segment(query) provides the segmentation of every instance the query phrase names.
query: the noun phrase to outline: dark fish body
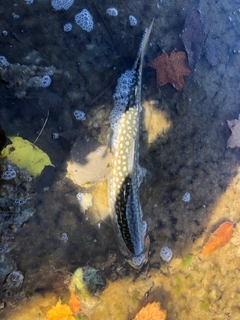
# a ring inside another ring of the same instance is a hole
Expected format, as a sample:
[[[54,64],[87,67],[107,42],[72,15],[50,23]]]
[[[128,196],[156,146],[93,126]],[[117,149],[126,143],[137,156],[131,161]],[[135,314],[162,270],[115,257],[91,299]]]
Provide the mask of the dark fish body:
[[[200,10],[196,5],[188,14],[185,21],[184,28],[182,32],[182,39],[186,52],[187,52],[189,65],[193,72],[195,70],[196,64],[201,55],[204,44],[205,36],[204,31],[204,27],[202,14]]]
[[[111,216],[119,247],[129,264],[135,268],[139,269],[146,262],[148,258],[149,238],[147,232],[147,224],[144,220],[139,197],[139,189],[143,175],[143,170],[139,164],[139,139],[141,104],[142,70],[143,58],[145,50],[152,27],[153,21],[151,26],[145,31],[138,55],[132,70],[128,70],[119,78],[118,83],[114,97],[115,102],[115,106],[110,116],[110,121],[113,132],[112,142],[113,166],[112,173],[109,182],[109,200]]]

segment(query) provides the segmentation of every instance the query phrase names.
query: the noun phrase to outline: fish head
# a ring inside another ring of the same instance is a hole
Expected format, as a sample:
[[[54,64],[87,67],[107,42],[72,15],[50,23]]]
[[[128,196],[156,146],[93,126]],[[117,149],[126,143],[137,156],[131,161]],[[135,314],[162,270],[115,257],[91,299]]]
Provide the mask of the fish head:
[[[133,268],[137,269],[141,269],[143,265],[147,263],[148,259],[149,250],[150,240],[148,233],[145,238],[145,247],[143,252],[139,255],[132,256],[131,258],[127,257],[125,257],[125,259]]]

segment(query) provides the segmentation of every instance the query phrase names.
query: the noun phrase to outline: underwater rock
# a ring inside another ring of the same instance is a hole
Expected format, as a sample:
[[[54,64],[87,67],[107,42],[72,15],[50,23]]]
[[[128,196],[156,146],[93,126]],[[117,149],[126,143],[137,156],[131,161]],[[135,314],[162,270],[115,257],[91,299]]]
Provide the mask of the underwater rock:
[[[75,184],[82,186],[106,179],[106,178],[110,172],[109,164],[111,161],[111,155],[109,151],[107,146],[101,145],[97,140],[93,139],[89,139],[79,136],[71,150],[70,156],[70,160],[68,163],[67,170],[71,178]]]
[[[30,197],[30,191],[32,184],[32,179],[29,173],[9,161],[5,158],[0,158],[0,227],[0,247],[1,253],[11,250],[11,240],[14,238],[13,234],[22,223],[28,220],[30,216],[32,216],[35,211],[32,207],[28,205],[28,201]]]
[[[52,67],[42,67],[33,65],[27,66],[26,65],[14,64],[4,65],[0,62],[0,81],[4,84],[7,89],[14,87],[15,93],[16,98],[25,98],[28,88],[32,87],[37,88],[42,87],[42,79],[47,76],[55,74],[55,67],[51,66]]]
[[[3,294],[7,297],[14,296],[16,295],[20,297],[24,297],[24,293],[20,291],[23,283],[24,278],[23,274],[19,271],[12,271],[6,278],[4,281],[3,288]]]
[[[16,270],[16,263],[12,260],[8,254],[1,254],[0,257],[0,280],[1,282],[5,279],[7,275],[14,271],[15,268]]]
[[[196,64],[201,55],[204,43],[205,36],[204,31],[204,27],[202,14],[198,6],[196,6],[192,8],[192,10],[188,14],[185,21],[184,28],[182,32],[182,39],[186,52],[187,52],[189,65],[192,71],[194,71],[196,66]]]

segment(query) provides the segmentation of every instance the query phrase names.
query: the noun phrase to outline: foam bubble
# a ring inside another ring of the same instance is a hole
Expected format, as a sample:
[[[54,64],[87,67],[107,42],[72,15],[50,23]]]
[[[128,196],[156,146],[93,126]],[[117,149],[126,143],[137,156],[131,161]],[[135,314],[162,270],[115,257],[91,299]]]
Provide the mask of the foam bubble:
[[[136,267],[140,266],[139,267],[144,263],[145,259],[145,254],[141,254],[132,258],[132,261],[135,267]]]
[[[191,196],[189,192],[187,192],[183,195],[182,200],[185,202],[189,202],[191,200]]]
[[[67,233],[63,232],[65,233],[61,233],[60,235],[60,239],[64,242],[66,243],[68,241],[68,237]]]
[[[55,132],[56,133],[52,133],[52,139],[58,139],[59,137],[59,133]]]
[[[137,20],[134,16],[130,15],[129,18],[130,26],[136,26],[137,24]]]
[[[46,75],[42,77],[40,86],[43,87],[48,87],[51,83],[52,80],[51,79],[49,75]]]
[[[1,178],[5,180],[10,180],[16,177],[16,172],[14,168],[12,167],[14,166],[8,165],[8,170],[4,171],[2,174]]]
[[[9,63],[6,57],[4,56],[0,56],[0,63],[4,66],[9,66]]]
[[[113,148],[116,147],[117,143],[116,137],[117,137],[119,129],[119,124],[120,120],[124,115],[125,110],[129,100],[130,88],[132,84],[134,76],[134,71],[132,70],[127,70],[121,76],[118,80],[118,84],[117,85],[116,90],[113,96],[114,102],[114,107],[110,114],[109,118],[111,127],[113,131],[113,139],[112,137]]]
[[[71,23],[67,23],[63,26],[63,30],[66,32],[70,32],[72,29],[72,24]]]
[[[170,259],[171,261],[173,255],[172,251],[169,247],[165,246],[163,246],[160,251],[160,257],[166,262],[170,262]]]
[[[75,15],[75,20],[78,25],[84,30],[88,32],[90,32],[93,28],[93,19],[91,15],[87,9],[83,9],[81,12]]]
[[[51,3],[52,7],[56,10],[67,10],[73,5],[74,1],[75,0],[52,0]]]
[[[106,11],[106,13],[110,16],[117,16],[118,14],[118,13],[117,9],[112,7],[113,8],[108,8]]]
[[[28,201],[25,199],[15,199],[14,202],[14,204],[16,204],[20,206],[26,203]]]
[[[86,117],[84,112],[79,110],[75,110],[73,114],[74,114],[74,116],[76,119],[77,120],[83,121],[86,120]]]

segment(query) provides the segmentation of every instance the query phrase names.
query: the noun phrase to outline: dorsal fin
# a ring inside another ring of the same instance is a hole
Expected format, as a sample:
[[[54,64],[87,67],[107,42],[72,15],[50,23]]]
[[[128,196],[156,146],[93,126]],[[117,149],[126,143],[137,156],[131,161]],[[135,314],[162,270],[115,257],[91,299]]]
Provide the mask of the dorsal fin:
[[[142,67],[142,63],[146,48],[152,28],[154,23],[154,19],[153,19],[149,27],[145,29],[142,39],[139,49],[138,55],[133,67],[133,71],[134,70],[138,71],[140,67],[141,69]]]

